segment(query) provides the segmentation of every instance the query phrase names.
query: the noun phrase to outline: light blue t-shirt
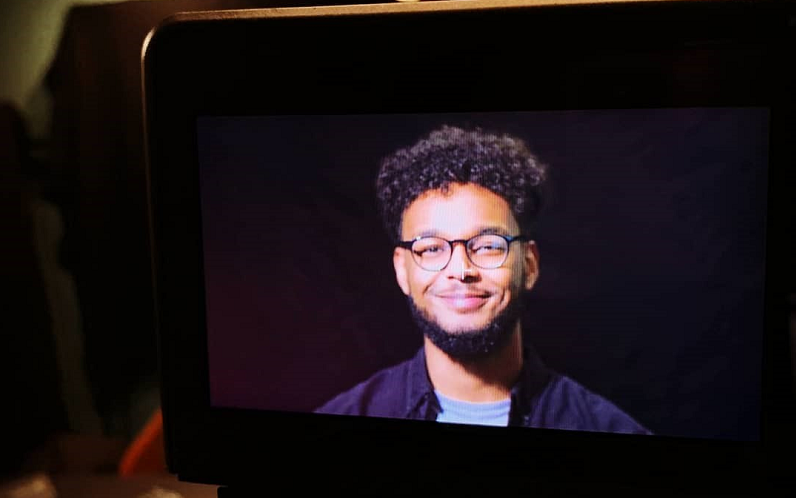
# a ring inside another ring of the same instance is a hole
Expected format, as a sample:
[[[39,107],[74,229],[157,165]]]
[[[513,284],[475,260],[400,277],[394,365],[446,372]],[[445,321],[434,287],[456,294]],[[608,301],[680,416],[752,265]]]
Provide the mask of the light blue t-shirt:
[[[494,402],[477,403],[461,401],[449,398],[434,390],[442,409],[435,419],[439,422],[457,423],[478,425],[499,426],[504,427],[508,425],[510,406],[511,408],[511,399]]]

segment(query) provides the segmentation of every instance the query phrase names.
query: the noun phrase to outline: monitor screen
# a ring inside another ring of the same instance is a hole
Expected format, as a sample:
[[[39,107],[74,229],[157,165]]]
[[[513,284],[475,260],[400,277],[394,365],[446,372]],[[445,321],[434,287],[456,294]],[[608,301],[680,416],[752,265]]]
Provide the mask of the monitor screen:
[[[628,433],[678,437],[754,441],[760,438],[769,116],[765,107],[691,107],[478,113],[306,115],[202,115],[196,118],[210,405],[215,408],[415,419],[426,422]]]

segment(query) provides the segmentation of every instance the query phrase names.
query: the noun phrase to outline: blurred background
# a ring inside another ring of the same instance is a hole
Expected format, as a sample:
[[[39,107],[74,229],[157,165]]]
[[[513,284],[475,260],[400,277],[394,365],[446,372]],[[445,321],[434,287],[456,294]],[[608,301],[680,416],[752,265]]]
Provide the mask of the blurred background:
[[[0,320],[0,393],[0,496],[6,496],[2,483],[38,472],[50,474],[71,471],[116,474],[136,438],[158,421],[159,391],[147,231],[140,63],[141,46],[148,31],[168,15],[181,11],[287,6],[377,3],[358,0],[3,0],[0,4],[0,278],[2,293]],[[153,460],[153,470],[163,470],[162,458]],[[795,281],[793,267],[788,267],[790,283]],[[794,296],[789,309],[796,308]]]
[[[159,402],[156,349],[147,229],[140,59],[142,43],[149,30],[174,12],[242,8],[344,4],[367,2],[324,0],[3,0],[0,4],[0,281],[3,289],[0,329],[0,364],[4,370],[0,378],[0,483],[36,471],[118,472],[120,462],[149,422],[157,426]],[[162,456],[152,464],[162,471]]]

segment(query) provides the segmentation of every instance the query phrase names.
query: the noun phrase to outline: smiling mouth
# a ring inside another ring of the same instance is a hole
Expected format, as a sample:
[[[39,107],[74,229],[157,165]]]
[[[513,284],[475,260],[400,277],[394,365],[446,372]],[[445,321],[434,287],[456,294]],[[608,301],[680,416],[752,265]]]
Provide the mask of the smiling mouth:
[[[446,306],[458,312],[467,312],[477,310],[486,303],[489,297],[489,294],[467,293],[454,293],[452,294],[441,294],[437,296],[439,298],[444,302]]]

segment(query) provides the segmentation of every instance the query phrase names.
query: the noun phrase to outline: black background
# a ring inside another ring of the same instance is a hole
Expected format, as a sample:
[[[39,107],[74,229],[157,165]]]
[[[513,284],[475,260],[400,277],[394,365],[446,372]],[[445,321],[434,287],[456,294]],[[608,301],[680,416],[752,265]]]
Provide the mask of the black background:
[[[379,369],[409,358],[422,343],[393,275],[389,241],[377,215],[374,183],[380,157],[409,144],[440,124],[476,125],[521,136],[549,169],[546,202],[535,235],[541,258],[541,278],[527,301],[524,331],[547,364],[613,401],[659,435],[756,440],[759,435],[762,358],[768,111],[760,108],[732,109],[693,109],[601,110],[529,113],[339,116],[203,117],[197,122],[201,179],[211,401],[213,406],[308,411]]]

